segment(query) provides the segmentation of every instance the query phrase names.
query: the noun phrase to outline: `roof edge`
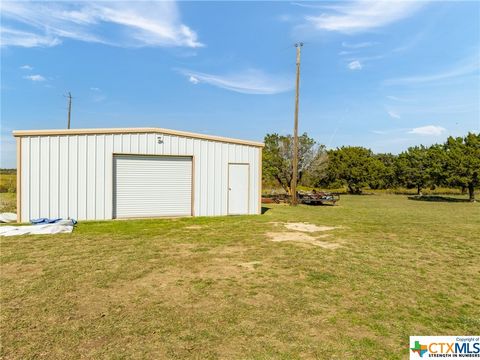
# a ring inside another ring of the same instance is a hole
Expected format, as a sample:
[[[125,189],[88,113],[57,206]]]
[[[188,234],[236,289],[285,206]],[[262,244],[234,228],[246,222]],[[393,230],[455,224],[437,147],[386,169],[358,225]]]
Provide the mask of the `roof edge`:
[[[104,134],[135,133],[160,133],[164,134],[208,140],[229,143],[259,147],[264,147],[264,143],[246,140],[237,139],[233,138],[202,134],[183,131],[160,128],[100,128],[94,129],[62,129],[40,130],[15,130],[12,132],[14,137],[35,136],[73,135]]]

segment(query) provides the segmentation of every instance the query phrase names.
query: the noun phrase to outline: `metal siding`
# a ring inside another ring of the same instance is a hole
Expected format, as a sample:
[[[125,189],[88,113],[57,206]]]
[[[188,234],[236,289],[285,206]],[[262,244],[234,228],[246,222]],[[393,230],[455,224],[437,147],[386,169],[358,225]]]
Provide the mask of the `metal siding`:
[[[21,153],[22,158],[21,161],[21,221],[26,222],[30,220],[31,203],[30,194],[31,179],[30,164],[30,150],[31,138],[29,137],[22,138],[21,145],[22,146]]]
[[[107,135],[105,139],[105,184],[104,188],[105,204],[105,218],[108,219],[113,217],[113,200],[112,196],[113,182],[113,159],[112,154],[114,150],[113,147],[113,135]]]
[[[249,213],[254,214],[258,211],[259,176],[258,167],[258,154],[260,149],[248,145],[232,144],[201,139],[161,134],[131,133],[133,134],[101,134],[24,137],[22,143],[22,176],[21,180],[22,194],[21,204],[22,210],[22,221],[40,217],[72,217],[80,220],[91,219],[112,219],[113,193],[113,153],[181,155],[193,156],[194,166],[193,182],[194,192],[194,214],[198,216],[221,215],[227,214],[228,193],[228,162],[240,162],[250,164]],[[163,138],[163,143],[158,144],[158,137]]]
[[[152,156],[130,155],[114,155],[114,162],[115,183],[114,198],[115,217],[163,216],[183,216],[191,214],[192,165],[190,157]]]
[[[199,158],[200,162],[199,166],[201,179],[200,189],[199,187],[200,195],[200,213],[203,217],[208,215],[208,206],[207,208],[208,200],[208,142],[200,139],[200,153]]]
[[[39,154],[40,160],[39,167],[40,177],[39,190],[39,217],[44,217],[40,215],[40,214],[44,214],[48,217],[50,217],[50,193],[49,189],[50,175],[50,164],[51,156],[49,155],[49,151],[50,137],[40,137],[40,149]]]
[[[195,207],[194,213],[198,216],[205,215],[201,211],[201,191],[202,179],[201,175],[202,171],[201,166],[201,148],[199,139],[192,139],[193,145],[194,163],[195,161],[194,188],[195,186],[194,197],[194,209]]]
[[[57,216],[64,218],[68,217],[68,186],[69,182],[68,177],[68,161],[69,163],[68,154],[68,141],[69,141],[67,136],[60,136],[59,139],[59,196],[59,215]]]
[[[88,135],[87,138],[87,153],[86,157],[87,161],[86,192],[86,217],[88,220],[92,220],[96,219],[96,183],[97,179],[96,172],[96,139],[97,135]]]
[[[98,135],[96,138],[96,152],[94,155],[96,159],[96,170],[95,168],[96,175],[95,194],[96,192],[95,201],[95,207],[96,219],[105,219],[105,209],[104,204],[105,196],[104,192],[105,176],[105,135]]]
[[[39,218],[40,216],[39,208],[40,200],[39,198],[40,194],[40,163],[40,137],[35,137],[31,138],[30,157],[30,180],[31,178],[30,191],[31,195],[30,202],[31,207],[29,213],[29,220],[35,218]]]
[[[68,209],[69,217],[73,218],[78,219],[78,209],[77,205],[78,201],[78,193],[77,189],[78,183],[78,136],[68,136],[68,152],[69,158],[67,166],[68,166],[68,203],[69,211]]]
[[[58,218],[59,216],[59,136],[52,136],[50,139],[50,181],[49,186],[50,198],[50,202],[49,217],[53,217]]]

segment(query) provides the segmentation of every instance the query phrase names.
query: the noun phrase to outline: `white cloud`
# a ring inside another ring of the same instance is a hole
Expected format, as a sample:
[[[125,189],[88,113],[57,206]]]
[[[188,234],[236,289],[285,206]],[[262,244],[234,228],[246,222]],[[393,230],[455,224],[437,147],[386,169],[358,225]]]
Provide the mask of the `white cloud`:
[[[253,69],[251,69],[238,73],[222,75],[205,73],[188,70],[178,70],[184,75],[188,77],[189,81],[193,78],[199,83],[206,83],[221,88],[236,92],[248,94],[262,94],[264,95],[282,93],[293,89],[293,79],[286,76],[274,76],[267,74],[262,71]]]
[[[33,67],[29,65],[25,64],[27,65],[24,65],[20,66],[20,69],[25,70],[33,70]]]
[[[340,32],[350,34],[367,31],[375,28],[379,28],[390,24],[408,17],[415,13],[423,4],[417,1],[387,1],[379,0],[375,1],[358,0],[337,5],[332,7],[332,11],[328,13],[323,13],[318,16],[309,16],[306,18],[315,28],[323,30]]]
[[[101,91],[100,88],[96,87],[90,87],[90,90],[96,92],[100,92]]]
[[[132,2],[121,1],[113,2],[29,2],[2,2],[2,20],[7,20],[10,28],[2,27],[1,46],[45,47],[58,45],[62,39],[73,39],[81,41],[102,43],[117,46],[133,47],[150,46],[177,46],[194,48],[204,46],[197,40],[197,34],[187,26],[181,22],[179,13],[176,3],[172,1]],[[28,31],[24,30],[12,29],[12,22],[29,27]],[[105,24],[118,26],[117,31],[105,31]]]
[[[356,60],[352,61],[346,66],[351,70],[361,70],[363,66],[362,65],[360,61]]]
[[[392,110],[387,110],[388,115],[392,118],[399,119],[402,117],[396,112]]]
[[[190,76],[189,79],[190,82],[194,84],[198,84],[199,82],[198,78],[197,78],[194,76]]]
[[[0,28],[0,46],[6,46],[33,47],[49,47],[57,45],[61,43],[59,39],[50,35],[46,35],[38,34],[26,31],[22,31],[9,28],[2,26]]]
[[[408,133],[413,134],[419,135],[434,136],[438,136],[446,132],[446,129],[440,126],[430,125],[427,126],[419,127],[411,129]]]
[[[45,81],[46,79],[42,75],[36,74],[37,75],[32,75],[24,76],[24,79],[27,79],[32,81],[37,82]]]
[[[363,42],[354,44],[350,44],[346,42],[342,42],[342,47],[350,49],[357,49],[369,47],[373,46],[379,43],[375,42]]]
[[[449,79],[466,75],[474,73],[479,71],[480,67],[480,58],[477,56],[473,56],[458,63],[450,69],[445,70],[441,72],[425,75],[421,75],[406,77],[388,79],[383,82],[387,85],[410,85],[433,82],[438,81]]]

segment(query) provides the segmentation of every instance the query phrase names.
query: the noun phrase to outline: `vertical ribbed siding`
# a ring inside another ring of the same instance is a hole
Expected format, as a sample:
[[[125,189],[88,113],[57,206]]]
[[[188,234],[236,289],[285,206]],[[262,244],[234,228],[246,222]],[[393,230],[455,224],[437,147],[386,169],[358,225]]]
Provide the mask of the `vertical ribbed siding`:
[[[21,144],[22,149],[21,206],[22,221],[43,217],[69,217],[81,220],[111,219],[113,212],[113,153],[172,155],[184,155],[193,156],[194,166],[194,215],[199,216],[227,215],[228,191],[228,163],[250,163],[250,174],[249,213],[254,214],[258,212],[259,181],[258,162],[260,149],[253,146],[227,143],[201,139],[162,134],[133,133],[135,134],[118,134],[39,136],[23,137]]]

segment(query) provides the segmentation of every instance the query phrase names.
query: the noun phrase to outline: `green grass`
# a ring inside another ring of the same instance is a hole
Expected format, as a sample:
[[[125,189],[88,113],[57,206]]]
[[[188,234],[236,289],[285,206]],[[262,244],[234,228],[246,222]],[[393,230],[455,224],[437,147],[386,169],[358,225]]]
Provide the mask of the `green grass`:
[[[343,196],[337,207],[273,206],[262,216],[252,216],[97,222],[81,222],[72,234],[1,238],[1,358],[211,358],[286,359],[309,358],[332,359],[404,359],[408,357],[408,335],[474,335],[480,333],[480,256],[478,251],[480,239],[480,207],[478,203],[412,201],[397,195],[374,195],[370,196]],[[319,225],[340,226],[321,241],[340,244],[335,250],[298,243],[269,241],[265,233],[282,231],[282,222],[307,222]]]

